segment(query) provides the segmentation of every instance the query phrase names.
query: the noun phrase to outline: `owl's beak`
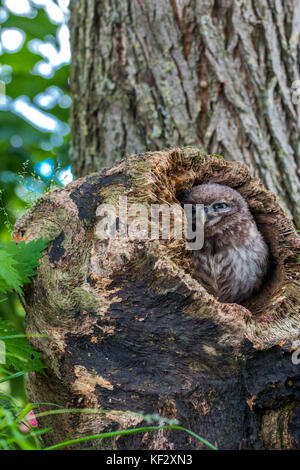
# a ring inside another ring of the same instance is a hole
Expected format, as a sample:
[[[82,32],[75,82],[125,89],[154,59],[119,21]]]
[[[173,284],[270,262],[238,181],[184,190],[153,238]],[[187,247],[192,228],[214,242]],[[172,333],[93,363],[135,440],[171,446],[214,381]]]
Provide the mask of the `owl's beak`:
[[[203,217],[203,224],[204,224],[210,220],[214,217],[214,214],[210,206],[204,206]]]
[[[201,214],[201,220],[203,225],[208,221],[214,217],[214,213],[210,206],[204,206],[203,209],[200,214]],[[196,204],[192,204],[192,211],[193,217],[195,217],[197,212],[196,208]]]

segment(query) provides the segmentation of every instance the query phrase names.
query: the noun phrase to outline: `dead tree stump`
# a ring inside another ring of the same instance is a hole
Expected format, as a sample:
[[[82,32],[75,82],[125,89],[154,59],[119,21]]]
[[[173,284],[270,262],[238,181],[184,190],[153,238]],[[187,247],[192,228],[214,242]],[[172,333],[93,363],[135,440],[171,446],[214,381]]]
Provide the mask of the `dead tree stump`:
[[[42,352],[47,368],[47,378],[38,373],[31,373],[28,384],[30,399],[34,402],[52,402],[67,408],[92,408],[108,412],[93,415],[73,414],[50,416],[41,420],[41,425],[52,426],[52,431],[44,436],[47,444],[58,443],[71,433],[71,439],[89,434],[145,425],[138,412],[159,414],[168,418],[177,418],[181,425],[201,435],[221,449],[295,449],[300,447],[300,366],[291,359],[300,344],[299,238],[278,204],[274,195],[265,189],[259,180],[251,177],[246,164],[225,161],[217,156],[204,155],[196,149],[186,148],[135,155],[101,172],[76,180],[63,189],[56,189],[41,197],[36,205],[16,223],[14,240],[31,240],[41,237],[53,239],[40,262],[36,277],[26,291],[27,332],[31,334],[47,334],[49,338],[36,338],[31,340],[35,347]],[[223,304],[210,295],[191,275],[191,262],[183,240],[134,240],[114,239],[100,240],[96,235],[98,205],[105,203],[117,205],[119,196],[127,196],[129,202],[151,204],[175,204],[177,195],[194,184],[203,182],[216,182],[233,187],[245,197],[272,253],[272,268],[268,279],[260,294],[247,305]],[[176,430],[165,430],[90,442],[82,445],[99,449],[202,449],[202,443],[191,436]]]

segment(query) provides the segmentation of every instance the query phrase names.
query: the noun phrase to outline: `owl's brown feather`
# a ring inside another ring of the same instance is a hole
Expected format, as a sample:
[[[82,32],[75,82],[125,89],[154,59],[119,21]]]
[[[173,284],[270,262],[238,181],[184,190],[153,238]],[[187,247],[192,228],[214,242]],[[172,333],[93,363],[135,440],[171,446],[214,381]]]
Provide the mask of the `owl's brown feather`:
[[[206,289],[210,293],[217,297],[221,302],[240,303],[246,300],[261,287],[267,272],[269,263],[269,257],[268,248],[250,212],[246,202],[239,192],[227,186],[210,183],[196,186],[181,195],[181,204],[203,204],[208,211],[210,217],[204,226],[204,246],[199,250],[193,251],[193,257],[195,270],[194,275]]]

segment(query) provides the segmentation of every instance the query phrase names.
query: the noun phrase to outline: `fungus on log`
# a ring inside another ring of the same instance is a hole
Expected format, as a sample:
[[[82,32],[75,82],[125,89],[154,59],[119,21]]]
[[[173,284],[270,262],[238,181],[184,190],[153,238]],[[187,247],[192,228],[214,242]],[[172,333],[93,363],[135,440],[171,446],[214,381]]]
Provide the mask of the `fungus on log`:
[[[67,408],[91,408],[108,412],[90,415],[73,413],[45,417],[40,423],[53,429],[43,437],[48,445],[60,442],[71,432],[71,438],[113,430],[139,427],[145,424],[140,413],[157,413],[166,418],[177,418],[181,425],[201,435],[221,449],[294,449],[300,446],[299,425],[300,413],[299,366],[292,359],[292,354],[300,345],[299,238],[271,192],[266,190],[258,179],[251,177],[246,164],[225,161],[217,156],[205,155],[196,149],[186,148],[136,155],[123,160],[111,168],[77,180],[62,189],[56,189],[41,197],[35,206],[16,223],[14,240],[31,240],[40,237],[51,238],[48,251],[41,260],[36,276],[26,291],[27,334],[46,334],[49,338],[32,338],[32,344],[42,352],[48,368],[47,377],[31,372],[28,385],[30,399],[34,402],[52,402]],[[245,197],[272,254],[272,270],[261,292],[246,305],[219,303],[192,276],[191,260],[184,239],[101,239],[97,238],[98,206],[108,202],[117,208],[120,196],[127,196],[128,203],[157,204],[179,204],[176,196],[196,183],[216,182],[233,187]],[[203,444],[190,435],[177,430],[164,430],[89,442],[81,445],[101,449],[202,449]]]

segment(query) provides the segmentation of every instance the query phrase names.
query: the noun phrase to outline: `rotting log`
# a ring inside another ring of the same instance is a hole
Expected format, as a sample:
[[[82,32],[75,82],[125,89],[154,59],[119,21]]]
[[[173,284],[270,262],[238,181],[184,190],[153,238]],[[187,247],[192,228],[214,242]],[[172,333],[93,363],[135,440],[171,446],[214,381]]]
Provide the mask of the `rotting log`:
[[[247,166],[243,163],[226,161],[191,148],[177,149],[134,155],[103,171],[77,180],[62,189],[56,189],[41,197],[35,206],[16,223],[14,234],[15,241],[30,240],[42,237],[52,239],[32,282],[25,292],[27,329],[28,334],[46,334],[49,338],[31,338],[32,343],[42,353],[47,367],[47,378],[38,373],[31,373],[28,383],[29,397],[34,402],[51,402],[67,408],[91,408],[108,412],[90,415],[74,413],[44,417],[41,426],[51,426],[52,430],[43,437],[47,445],[59,442],[71,433],[71,439],[89,434],[142,426],[145,422],[138,412],[159,414],[164,417],[177,419],[181,425],[201,435],[221,449],[295,449],[300,447],[299,430],[300,407],[299,366],[292,361],[292,353],[300,346],[299,238],[272,193],[266,190],[259,180],[251,177]],[[176,196],[196,183],[216,182],[233,187],[245,197],[260,229],[269,245],[272,256],[272,269],[260,294],[247,305],[223,304],[210,295],[192,276],[191,260],[184,239],[154,240],[98,239],[95,233],[98,221],[96,213],[100,204],[109,203],[117,207],[119,196],[127,196],[129,202],[151,204],[179,204]],[[102,449],[203,449],[202,443],[191,436],[177,430],[165,430],[84,443],[82,447]]]

